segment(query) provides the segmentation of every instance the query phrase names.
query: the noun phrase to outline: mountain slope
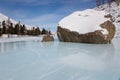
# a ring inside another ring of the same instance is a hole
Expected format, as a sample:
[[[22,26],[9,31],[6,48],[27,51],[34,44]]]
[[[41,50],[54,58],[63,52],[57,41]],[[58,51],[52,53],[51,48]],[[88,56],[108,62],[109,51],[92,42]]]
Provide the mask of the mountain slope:
[[[1,13],[0,14],[0,22],[4,21],[5,19],[5,21],[8,20],[9,17],[8,17],[5,15]],[[14,24],[17,24],[18,22],[12,19],[9,20]]]
[[[107,4],[102,5],[94,9],[97,10],[101,10],[107,12],[105,13],[110,13],[112,15],[113,19],[114,22],[119,23],[120,21],[120,4],[119,6],[114,2],[112,2],[110,6]]]
[[[16,20],[10,18],[5,15],[1,13],[0,14],[0,21],[2,24],[2,21],[7,21],[8,19],[9,18],[10,22],[14,23],[12,24],[14,25],[18,23],[18,21],[14,21]],[[27,28],[27,29],[31,29],[33,27],[25,24]]]
[[[95,10],[102,11],[106,11],[104,12],[108,13],[112,15],[112,18],[114,22],[115,26],[116,24],[116,29],[117,33],[116,31],[116,37],[120,37],[120,4],[119,6],[114,2],[112,2],[110,6],[108,4],[104,4],[100,6],[95,8]]]

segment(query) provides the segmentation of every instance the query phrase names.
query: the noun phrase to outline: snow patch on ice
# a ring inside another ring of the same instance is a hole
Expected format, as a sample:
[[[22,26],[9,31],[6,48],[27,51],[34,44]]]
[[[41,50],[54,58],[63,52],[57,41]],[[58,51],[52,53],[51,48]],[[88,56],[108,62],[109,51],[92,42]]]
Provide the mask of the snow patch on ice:
[[[0,38],[0,43],[13,42],[28,41],[41,41],[42,39],[42,37],[31,37],[33,36],[29,37],[30,36],[26,37],[20,37],[8,38]]]

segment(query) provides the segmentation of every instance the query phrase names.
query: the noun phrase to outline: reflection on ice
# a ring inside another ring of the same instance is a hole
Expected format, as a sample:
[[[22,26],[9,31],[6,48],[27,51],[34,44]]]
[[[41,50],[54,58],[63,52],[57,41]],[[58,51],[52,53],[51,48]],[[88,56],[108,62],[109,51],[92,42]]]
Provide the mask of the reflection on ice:
[[[69,43],[65,43],[67,44],[63,43],[59,43],[58,48],[58,53],[63,54],[61,55],[65,55],[68,56],[66,54],[70,55],[70,54],[74,55],[75,54],[85,54],[83,55],[87,54],[85,55],[96,57],[96,58],[99,57],[106,59],[112,57],[114,57],[115,53],[114,45],[112,44],[99,45],[93,44],[94,45],[90,44],[83,44]],[[64,45],[64,48],[63,46]]]
[[[102,45],[98,45],[84,44],[80,44],[83,46],[74,46],[73,50],[71,51],[73,52],[77,50],[79,50],[79,52],[77,52],[77,53],[66,56],[65,56],[61,59],[62,63],[66,64],[67,65],[73,66],[74,67],[78,67],[82,69],[92,70],[99,71],[104,71],[106,69],[110,68],[111,65],[111,68],[115,57],[114,55],[115,55],[114,47],[113,44]],[[70,45],[69,45],[64,48],[72,48],[68,46],[70,46]]]
[[[0,43],[0,53],[3,53],[11,51],[25,47],[26,43],[24,42],[10,42],[6,43]]]
[[[81,53],[79,54],[71,55],[63,58],[62,61],[64,64],[67,64],[71,66],[76,67],[83,69],[91,70],[95,70],[98,71],[96,70],[101,71],[102,70],[103,72],[105,65],[104,67],[105,63],[103,61],[92,56],[90,56],[86,54]]]

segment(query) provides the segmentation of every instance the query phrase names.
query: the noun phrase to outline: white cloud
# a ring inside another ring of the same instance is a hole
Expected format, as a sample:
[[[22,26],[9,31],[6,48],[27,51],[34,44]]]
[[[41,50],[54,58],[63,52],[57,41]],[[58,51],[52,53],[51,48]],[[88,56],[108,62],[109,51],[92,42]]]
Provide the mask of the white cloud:
[[[46,14],[44,15],[38,16],[34,18],[25,19],[24,21],[27,23],[31,23],[32,21],[32,23],[39,22],[44,22],[48,21],[47,22],[52,20],[50,19],[53,19],[57,18],[57,15],[53,14]]]
[[[58,25],[59,20],[61,19],[62,15],[52,14],[45,14],[43,15],[42,15],[31,18],[22,19],[22,22],[21,23],[27,24],[31,26],[38,26],[42,28],[51,29],[52,31],[56,31],[56,29]]]
[[[48,31],[49,29],[53,32],[55,32],[57,29],[58,24],[56,23],[49,23],[45,24],[41,24],[41,26],[44,26],[40,28],[46,28]]]

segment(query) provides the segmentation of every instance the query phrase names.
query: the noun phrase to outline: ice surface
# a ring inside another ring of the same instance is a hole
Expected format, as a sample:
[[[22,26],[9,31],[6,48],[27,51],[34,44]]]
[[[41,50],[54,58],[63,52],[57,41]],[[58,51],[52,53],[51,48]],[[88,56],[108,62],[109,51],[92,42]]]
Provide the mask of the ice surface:
[[[39,41],[19,42],[0,43],[0,80],[119,80],[120,78],[120,43],[120,39],[114,39],[112,44],[106,44],[102,45],[94,44],[90,44],[72,43],[68,43],[56,42],[42,43]]]

